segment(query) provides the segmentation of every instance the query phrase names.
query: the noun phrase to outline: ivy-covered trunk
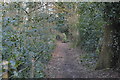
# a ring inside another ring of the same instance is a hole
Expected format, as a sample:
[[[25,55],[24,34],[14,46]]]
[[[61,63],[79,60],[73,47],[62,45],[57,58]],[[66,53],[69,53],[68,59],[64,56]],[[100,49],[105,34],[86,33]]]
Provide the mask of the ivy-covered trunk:
[[[120,30],[119,26],[120,28],[120,23],[115,23],[111,25],[109,25],[104,27],[104,37],[102,49],[100,55],[97,66],[96,65],[96,69],[112,68],[119,68],[120,66]]]
[[[104,37],[102,49],[100,53],[99,59],[96,69],[111,68],[119,68],[120,66],[120,7],[119,2],[117,3],[118,2],[114,2],[110,3],[105,3],[104,8],[104,19],[107,23],[109,25],[105,27],[104,30]]]

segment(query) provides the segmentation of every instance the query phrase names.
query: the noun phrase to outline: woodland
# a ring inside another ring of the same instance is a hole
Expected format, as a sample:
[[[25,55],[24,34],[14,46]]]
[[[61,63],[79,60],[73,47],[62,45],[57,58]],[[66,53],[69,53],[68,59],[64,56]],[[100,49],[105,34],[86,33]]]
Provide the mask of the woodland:
[[[87,74],[89,79],[91,77],[93,78],[97,78],[105,76],[109,74],[108,78],[111,77],[120,78],[120,2],[1,2],[0,4],[2,20],[0,22],[2,25],[0,32],[0,38],[1,42],[0,51],[2,58],[0,62],[0,66],[2,66],[2,74],[0,74],[1,78],[59,78],[85,78]],[[84,68],[89,70],[93,70],[93,73],[88,73]],[[66,70],[62,72],[62,68],[69,69],[69,71]],[[53,66],[52,67],[47,70],[48,66],[49,65]],[[63,64],[66,64],[69,63],[68,68]],[[76,58],[79,63],[79,65],[75,62]],[[52,68],[56,66],[56,70],[52,69]],[[100,74],[104,74],[101,76],[96,76]],[[74,69],[70,69],[73,65]],[[57,70],[60,67],[60,71]],[[56,74],[57,76],[52,77]]]

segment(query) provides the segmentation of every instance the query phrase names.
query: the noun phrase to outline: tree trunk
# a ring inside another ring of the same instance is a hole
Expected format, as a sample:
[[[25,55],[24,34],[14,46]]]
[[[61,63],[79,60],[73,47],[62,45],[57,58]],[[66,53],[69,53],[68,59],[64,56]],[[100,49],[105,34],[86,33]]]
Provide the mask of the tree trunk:
[[[120,66],[120,53],[119,55],[120,49],[120,45],[119,47],[120,43],[120,23],[116,23],[116,25],[114,22],[114,24],[104,27],[104,38],[101,52],[99,58],[98,63],[96,67],[96,69],[112,68],[116,68]]]

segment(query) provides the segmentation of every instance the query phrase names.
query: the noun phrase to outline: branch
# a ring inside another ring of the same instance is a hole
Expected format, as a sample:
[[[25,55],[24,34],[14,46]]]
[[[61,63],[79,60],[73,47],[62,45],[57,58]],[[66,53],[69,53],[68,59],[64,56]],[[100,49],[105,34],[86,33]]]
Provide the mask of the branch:
[[[25,11],[26,14],[30,14],[23,8],[20,8]]]
[[[29,14],[35,11],[37,11],[35,10],[37,9],[38,10],[39,9],[43,6],[41,6],[37,8],[35,9],[35,7],[34,10],[29,11]]]
[[[55,4],[54,3],[55,7],[53,7],[61,10],[65,12],[69,12],[67,13],[72,12],[68,10],[59,6]]]

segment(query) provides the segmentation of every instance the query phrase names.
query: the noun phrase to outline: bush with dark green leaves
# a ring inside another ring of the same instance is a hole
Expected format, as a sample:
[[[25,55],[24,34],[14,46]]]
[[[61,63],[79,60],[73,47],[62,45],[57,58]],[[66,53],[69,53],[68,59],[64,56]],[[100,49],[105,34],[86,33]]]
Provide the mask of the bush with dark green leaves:
[[[50,29],[53,27],[51,26],[44,26],[44,23],[49,23],[48,17],[49,15],[45,13],[37,13],[31,14],[31,16],[27,14],[26,15],[23,9],[22,11],[23,6],[19,6],[23,4],[21,3],[8,3],[10,4],[5,4],[4,7],[6,12],[3,15],[3,26],[2,30],[3,35],[2,44],[3,49],[2,52],[2,59],[9,62],[8,67],[9,65],[9,77],[14,78],[29,78],[32,76],[38,78],[44,77],[45,75],[43,71],[45,67],[44,66],[50,59],[51,58],[51,54],[55,46],[54,42],[55,40],[55,34],[51,34]],[[35,4],[31,2],[26,4],[37,5],[38,3]],[[19,7],[11,7],[15,5]],[[28,17],[28,20],[23,18]],[[12,10],[15,13],[11,13]],[[32,7],[33,9],[35,8],[33,7]],[[31,70],[34,69],[34,71]],[[10,15],[13,14],[15,15]],[[35,14],[37,15],[34,15]]]
[[[78,23],[77,27],[79,31],[79,36],[78,40],[79,39],[77,43],[77,45],[80,45],[82,49],[83,48],[85,51],[90,52],[94,52],[97,48],[98,46],[99,48],[99,42],[103,35],[103,27],[105,23],[103,19],[103,14],[102,10],[104,5],[103,3],[79,3],[78,8],[79,8],[78,10],[79,16],[80,14],[79,21],[79,25]]]

